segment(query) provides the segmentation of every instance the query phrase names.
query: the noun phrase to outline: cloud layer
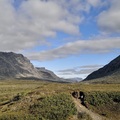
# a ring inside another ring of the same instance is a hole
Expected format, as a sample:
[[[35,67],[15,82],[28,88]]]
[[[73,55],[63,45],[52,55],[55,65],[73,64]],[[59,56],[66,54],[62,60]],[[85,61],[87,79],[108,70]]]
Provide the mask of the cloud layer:
[[[40,45],[46,42],[45,39],[48,37],[53,37],[56,35],[57,31],[61,31],[66,33],[75,35],[80,33],[79,28],[79,24],[82,20],[82,16],[81,18],[80,15],[76,15],[76,13],[74,13],[68,10],[69,7],[64,7],[62,1],[60,3],[53,0],[47,0],[49,1],[43,0],[22,0],[22,1],[17,8],[14,4],[15,1],[19,2],[17,1],[19,0],[0,0],[0,50],[3,51],[15,51],[24,50],[28,48],[31,48],[37,45]]]
[[[83,75],[87,74],[87,75],[91,73],[96,70],[97,70],[103,66],[101,65],[89,65],[85,66],[81,66],[69,69],[60,70],[58,71],[58,75],[69,75],[67,76],[72,75],[70,76],[74,75],[72,76],[78,75],[85,74]]]
[[[57,59],[67,57],[71,55],[74,55],[88,53],[92,54],[99,53],[104,53],[114,51],[116,49],[120,49],[120,38],[108,38],[110,39],[106,38],[108,39],[90,40],[79,40],[75,42],[71,42],[64,45],[60,47],[47,51],[43,51],[39,53],[40,52],[36,53],[31,54],[33,55],[28,55],[28,56],[30,59],[44,61]]]
[[[119,0],[111,0],[113,1],[105,0],[69,0],[55,0],[21,0],[18,5],[16,7],[15,2],[20,0],[0,0],[0,51],[13,51],[18,52],[25,51],[25,50],[33,48],[33,47],[42,45],[47,43],[46,38],[55,37],[58,31],[73,35],[79,35],[80,33],[80,26],[85,19],[86,19],[85,14],[89,14],[91,8],[101,8],[101,7],[106,5],[106,3],[109,7],[100,13],[97,17],[97,22],[101,29],[106,32],[111,32],[120,33],[120,4]],[[67,57],[67,56],[85,53],[95,53],[110,52],[110,51],[115,49],[116,48],[120,48],[120,38],[115,38],[111,39],[107,38],[108,39],[101,40],[97,39],[93,41],[91,40],[79,40],[75,42],[68,43],[64,45],[49,51],[39,51],[39,53],[35,53],[31,55],[27,55],[29,56],[29,58],[43,61],[46,60],[50,60]]]

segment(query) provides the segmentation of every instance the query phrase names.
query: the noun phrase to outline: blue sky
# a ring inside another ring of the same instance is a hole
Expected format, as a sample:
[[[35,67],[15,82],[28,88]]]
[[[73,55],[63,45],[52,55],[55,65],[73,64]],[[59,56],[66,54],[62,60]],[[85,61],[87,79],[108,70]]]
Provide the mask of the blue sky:
[[[38,67],[46,67],[46,69],[49,69],[56,73],[58,76],[66,78],[80,77],[85,78],[87,75],[103,66],[119,55],[120,55],[120,1],[118,0],[59,0],[61,1],[55,0],[0,0],[0,51],[4,51],[8,52],[10,51],[23,54],[30,59],[33,64]]]

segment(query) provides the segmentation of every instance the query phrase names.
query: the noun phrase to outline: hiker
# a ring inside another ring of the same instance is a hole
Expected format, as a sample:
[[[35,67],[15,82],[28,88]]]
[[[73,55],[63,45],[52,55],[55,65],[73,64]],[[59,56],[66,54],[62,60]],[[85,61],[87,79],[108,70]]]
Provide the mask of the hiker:
[[[84,104],[84,100],[85,96],[83,92],[80,91],[79,95],[80,94],[79,100],[80,99],[81,100],[81,104]]]

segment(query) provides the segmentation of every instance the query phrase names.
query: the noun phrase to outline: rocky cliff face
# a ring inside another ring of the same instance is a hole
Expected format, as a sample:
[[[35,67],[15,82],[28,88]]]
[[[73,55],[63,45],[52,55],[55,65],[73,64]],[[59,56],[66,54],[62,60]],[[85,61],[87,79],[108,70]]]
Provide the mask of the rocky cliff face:
[[[113,77],[114,76],[118,77],[116,76],[120,76],[119,73],[120,75],[120,56],[119,56],[113,60],[108,64],[104,66],[104,67],[99,69],[99,70],[96,71],[87,76],[88,77],[84,80],[90,80],[103,77],[109,76]]]
[[[4,79],[19,78],[27,78],[25,79],[30,78],[40,79],[55,80],[59,78],[54,74],[55,73],[49,71],[45,69],[44,71],[40,69],[35,68],[31,62],[29,61],[31,60],[29,60],[21,54],[17,54],[12,52],[5,53],[7,52],[0,52],[0,79]]]

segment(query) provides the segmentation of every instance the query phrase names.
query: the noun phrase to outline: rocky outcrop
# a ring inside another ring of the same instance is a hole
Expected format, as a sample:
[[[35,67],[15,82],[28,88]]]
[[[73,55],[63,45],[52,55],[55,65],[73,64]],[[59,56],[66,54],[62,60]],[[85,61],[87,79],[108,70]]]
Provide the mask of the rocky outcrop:
[[[5,53],[7,52],[0,52],[0,79],[9,79],[13,78],[18,79],[23,78],[28,79],[32,78],[36,79],[40,79],[45,80],[45,79],[50,80],[55,80],[59,78],[60,77],[58,77],[52,72],[48,70],[44,69],[45,70],[41,69],[35,68],[31,62],[30,61],[30,60],[25,57],[21,54],[17,54],[12,52]]]

